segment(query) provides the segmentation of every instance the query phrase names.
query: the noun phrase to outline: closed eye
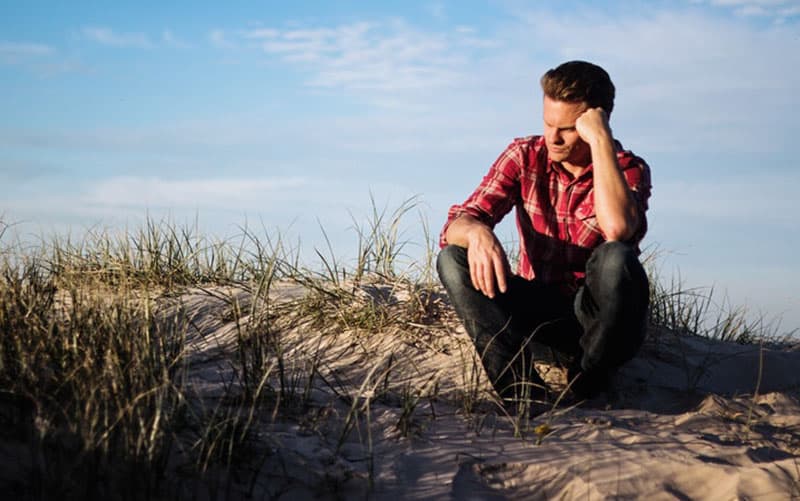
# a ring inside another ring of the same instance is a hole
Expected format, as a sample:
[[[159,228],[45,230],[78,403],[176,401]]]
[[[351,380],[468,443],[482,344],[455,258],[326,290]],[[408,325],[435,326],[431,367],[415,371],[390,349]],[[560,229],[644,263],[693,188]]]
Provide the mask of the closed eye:
[[[550,128],[553,128],[561,132],[565,132],[572,131],[576,130],[576,129],[575,125],[566,126],[562,127],[556,127],[546,122],[545,121],[545,125]]]

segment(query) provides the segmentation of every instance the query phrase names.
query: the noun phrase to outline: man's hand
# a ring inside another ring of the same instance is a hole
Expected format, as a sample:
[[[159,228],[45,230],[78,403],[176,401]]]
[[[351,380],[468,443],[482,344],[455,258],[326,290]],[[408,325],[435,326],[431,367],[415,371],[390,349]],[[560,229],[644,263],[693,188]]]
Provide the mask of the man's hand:
[[[505,252],[490,227],[470,215],[462,215],[451,223],[447,231],[446,238],[449,243],[466,248],[471,280],[474,287],[490,298],[494,298],[496,287],[503,294],[507,289],[507,279],[511,274],[510,267]]]
[[[591,146],[598,141],[605,140],[610,142],[612,137],[607,114],[601,107],[591,108],[584,111],[577,119],[575,125],[576,129],[582,140]]]
[[[510,269],[506,255],[503,248],[492,231],[492,230],[483,225],[472,227],[467,237],[467,255],[472,283],[475,288],[490,298],[494,298],[496,287],[502,294],[507,291],[507,278],[510,274]]]

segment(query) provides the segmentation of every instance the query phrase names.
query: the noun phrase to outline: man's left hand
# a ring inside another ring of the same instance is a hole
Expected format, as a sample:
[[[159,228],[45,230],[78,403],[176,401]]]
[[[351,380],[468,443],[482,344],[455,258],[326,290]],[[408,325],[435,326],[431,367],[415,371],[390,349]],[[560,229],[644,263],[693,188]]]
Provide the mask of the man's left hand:
[[[608,120],[608,116],[603,108],[598,107],[585,110],[578,118],[575,124],[576,130],[583,141],[591,145],[597,141],[611,138],[611,132]]]

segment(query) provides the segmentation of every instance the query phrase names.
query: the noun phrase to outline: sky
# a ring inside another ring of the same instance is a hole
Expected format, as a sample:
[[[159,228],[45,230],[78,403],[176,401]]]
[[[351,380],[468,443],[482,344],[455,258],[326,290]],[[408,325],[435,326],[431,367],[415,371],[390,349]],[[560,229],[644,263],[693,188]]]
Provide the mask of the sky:
[[[800,100],[800,0],[706,0],[525,2],[510,0],[425,1],[165,2],[4,1],[0,5],[0,216],[20,236],[78,233],[97,228],[131,228],[148,217],[193,222],[220,238],[235,235],[244,226],[296,238],[307,252],[325,244],[320,225],[345,256],[354,248],[354,221],[365,222],[373,200],[389,210],[416,196],[420,215],[410,215],[403,236],[424,246],[422,219],[438,234],[450,205],[464,201],[512,138],[542,133],[540,75],[564,61],[583,58],[605,67],[618,89],[611,125],[616,138],[650,163],[653,185],[644,249],[657,252],[661,277],[679,277],[686,287],[714,287],[715,294],[768,319],[781,319],[781,332],[800,328],[800,272],[794,252],[800,245],[796,190],[800,187],[800,171],[795,151]],[[512,216],[496,230],[504,241],[514,238]]]

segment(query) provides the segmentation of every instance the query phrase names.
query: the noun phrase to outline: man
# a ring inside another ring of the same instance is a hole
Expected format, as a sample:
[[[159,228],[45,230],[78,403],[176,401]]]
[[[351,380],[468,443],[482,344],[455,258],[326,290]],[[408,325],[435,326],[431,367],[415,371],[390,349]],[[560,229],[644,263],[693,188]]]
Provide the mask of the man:
[[[612,371],[634,356],[645,335],[649,288],[646,274],[638,260],[638,245],[647,230],[646,212],[651,189],[649,166],[613,138],[608,120],[613,108],[615,88],[605,70],[589,62],[571,61],[550,70],[542,77],[544,135],[515,139],[492,166],[478,188],[463,204],[452,206],[440,237],[441,250],[436,266],[455,309],[476,346],[485,369],[498,394],[507,401],[537,394],[545,386],[533,367],[529,348],[531,341],[547,345],[567,358],[572,391],[581,397],[590,397],[606,389]],[[515,207],[520,250],[517,274],[511,274],[508,259],[492,228]]]

